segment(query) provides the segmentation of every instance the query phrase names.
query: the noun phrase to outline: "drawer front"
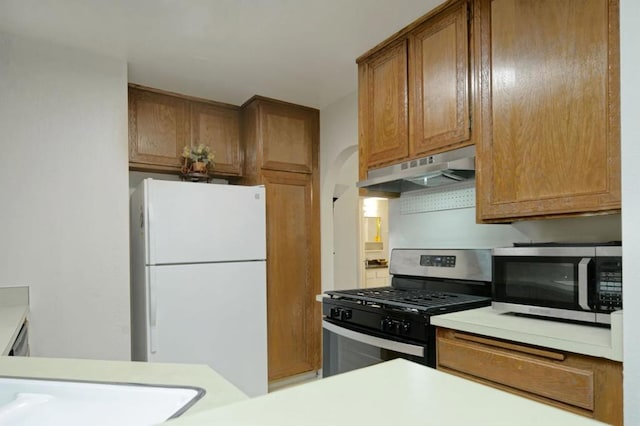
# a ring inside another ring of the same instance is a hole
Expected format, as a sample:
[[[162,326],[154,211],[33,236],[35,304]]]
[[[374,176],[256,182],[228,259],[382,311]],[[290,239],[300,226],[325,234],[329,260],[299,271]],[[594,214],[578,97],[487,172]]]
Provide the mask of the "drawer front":
[[[477,344],[439,337],[437,342],[438,360],[438,365],[460,372],[564,403],[592,411],[594,407],[594,372],[564,365],[560,362],[547,361],[534,357]]]

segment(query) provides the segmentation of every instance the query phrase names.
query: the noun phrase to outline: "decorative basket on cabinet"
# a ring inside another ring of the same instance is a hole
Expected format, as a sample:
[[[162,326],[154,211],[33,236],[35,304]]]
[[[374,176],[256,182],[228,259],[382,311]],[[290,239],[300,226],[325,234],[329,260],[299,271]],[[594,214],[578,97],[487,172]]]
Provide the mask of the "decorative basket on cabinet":
[[[185,146],[183,150],[182,156],[184,159],[181,176],[183,180],[196,181],[210,181],[209,171],[213,168],[214,164],[213,161],[215,157],[208,146],[201,144],[197,146]]]

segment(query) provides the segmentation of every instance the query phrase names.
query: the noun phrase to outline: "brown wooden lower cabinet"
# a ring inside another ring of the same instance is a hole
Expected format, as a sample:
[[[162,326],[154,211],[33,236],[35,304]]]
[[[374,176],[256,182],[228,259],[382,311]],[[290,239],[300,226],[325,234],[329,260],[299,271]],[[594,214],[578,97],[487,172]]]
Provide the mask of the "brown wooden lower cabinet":
[[[321,316],[319,304],[315,300],[315,295],[320,293],[319,214],[314,193],[315,177],[309,174],[262,170],[262,181],[266,189],[267,227],[267,295],[269,380],[275,380],[320,369],[320,320]]]
[[[442,328],[437,329],[437,369],[563,409],[614,425],[621,425],[623,421],[622,403],[622,363],[602,358],[593,357],[513,342]]]

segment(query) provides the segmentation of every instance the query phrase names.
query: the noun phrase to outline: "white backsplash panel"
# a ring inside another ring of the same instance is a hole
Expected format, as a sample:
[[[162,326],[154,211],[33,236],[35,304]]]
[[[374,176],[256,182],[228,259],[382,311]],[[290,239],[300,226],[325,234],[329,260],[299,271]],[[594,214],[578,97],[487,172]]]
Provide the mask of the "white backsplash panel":
[[[442,210],[418,211],[422,202],[433,202],[430,198],[434,195],[443,195],[447,193],[421,194],[417,200],[411,200],[411,204],[403,197],[389,200],[389,238],[388,249],[399,248],[489,248],[510,246],[515,242],[603,242],[622,239],[621,216],[617,214],[514,222],[510,224],[477,224],[475,206]],[[457,201],[447,205],[454,205]]]
[[[400,198],[400,214],[403,215],[466,208],[475,206],[476,191],[474,187],[470,187],[449,191],[404,193]]]

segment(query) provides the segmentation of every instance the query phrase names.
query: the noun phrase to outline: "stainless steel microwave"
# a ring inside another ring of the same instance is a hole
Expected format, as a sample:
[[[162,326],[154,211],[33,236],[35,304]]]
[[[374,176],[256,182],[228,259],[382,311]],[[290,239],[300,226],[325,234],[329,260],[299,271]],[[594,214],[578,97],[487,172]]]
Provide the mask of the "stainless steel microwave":
[[[492,306],[496,310],[551,318],[600,324],[611,324],[610,313],[622,309],[622,247],[618,245],[578,245],[574,246],[550,245],[538,246],[528,245],[493,249],[492,254],[493,279],[492,284]]]

